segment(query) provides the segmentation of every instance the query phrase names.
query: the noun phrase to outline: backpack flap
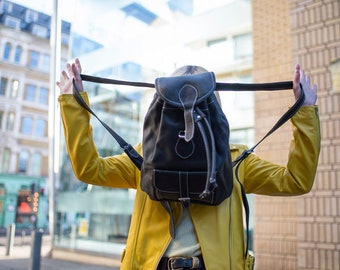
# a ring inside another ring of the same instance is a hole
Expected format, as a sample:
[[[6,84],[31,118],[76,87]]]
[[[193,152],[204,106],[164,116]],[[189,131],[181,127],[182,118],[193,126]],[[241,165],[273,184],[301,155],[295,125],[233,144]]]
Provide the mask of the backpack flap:
[[[179,92],[172,90],[174,89],[181,89],[185,86],[188,85],[194,88],[198,91],[198,95],[197,99],[196,104],[198,104],[212,94],[216,87],[215,77],[213,72],[208,72],[204,73],[191,75],[170,77],[161,77],[156,79],[155,84],[157,93],[161,96],[164,101],[173,106],[178,107],[182,107],[182,102],[180,97],[177,93]]]
[[[182,108],[184,112],[185,132],[183,135],[186,142],[189,142],[193,138],[195,129],[194,128],[195,119],[194,118],[194,107],[205,99],[212,94],[216,87],[214,72],[209,72],[205,73],[192,75],[171,77],[164,77],[156,79],[155,86],[156,84],[156,91],[165,102],[175,107]],[[179,89],[175,92],[174,89]]]

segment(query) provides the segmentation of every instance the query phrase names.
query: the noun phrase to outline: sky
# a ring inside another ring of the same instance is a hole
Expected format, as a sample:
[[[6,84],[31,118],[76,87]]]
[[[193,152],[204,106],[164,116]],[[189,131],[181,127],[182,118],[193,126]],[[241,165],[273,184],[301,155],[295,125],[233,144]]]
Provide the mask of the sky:
[[[214,65],[210,55],[196,51],[200,56],[190,54],[189,49],[184,46],[183,40],[188,41],[188,37],[192,35],[192,39],[201,39],[196,36],[206,32],[211,32],[209,27],[213,27],[211,24],[222,25],[218,19],[210,24],[200,24],[194,30],[200,29],[200,31],[192,31],[192,24],[185,23],[178,26],[178,19],[177,15],[171,14],[167,5],[168,0],[62,0],[58,0],[60,13],[62,19],[71,23],[72,27],[72,31],[96,41],[104,46],[107,50],[109,56],[104,59],[110,64],[121,61],[121,59],[134,59],[139,63],[143,63],[158,70],[162,70],[166,73],[175,68],[174,64],[192,63],[192,59],[195,59],[195,64],[209,67],[205,58],[209,58],[208,64]],[[143,4],[147,8],[161,17],[163,21],[169,22],[165,27],[146,27],[146,25],[132,17],[127,17],[123,12],[119,10],[119,6],[128,4],[131,2],[138,2]],[[56,0],[10,0],[16,3],[50,15],[53,13],[53,7]],[[194,0],[194,14],[200,14],[215,8],[233,2],[237,2],[234,0]],[[229,14],[223,21],[233,21],[233,14]],[[230,51],[229,48],[222,47],[221,51]],[[98,55],[97,58],[102,60],[102,55]],[[220,58],[213,57],[216,61],[220,61]],[[96,65],[91,65],[91,68],[95,69]],[[224,58],[224,62],[229,60]],[[98,65],[103,65],[103,63],[98,63]]]
[[[116,0],[102,0],[98,1],[94,0],[59,0],[59,5],[62,7],[65,18],[70,18],[74,12],[73,8],[74,9],[76,5],[76,2],[81,2],[85,5],[89,3],[100,3],[104,6],[107,5],[111,5],[113,1],[119,2]],[[10,1],[42,12],[51,13],[54,4],[54,0],[33,0],[29,1],[25,0],[10,0]],[[195,12],[199,13],[227,3],[234,0],[209,0],[211,1],[203,0],[194,0],[195,6]],[[156,9],[160,9],[168,0],[141,0],[135,2],[145,2],[146,5],[152,6]]]
[[[72,23],[73,30],[78,33],[84,35],[89,34],[93,37],[97,31],[101,35],[105,35],[103,28],[112,32],[110,25],[113,25],[117,23],[124,23],[124,18],[123,18],[112,11],[112,6],[117,5],[122,2],[125,3],[133,2],[134,1],[104,0],[99,1],[93,0],[58,0],[58,2],[62,19]],[[33,0],[29,1],[25,0],[10,0],[10,1],[50,15],[52,14],[55,1],[53,0]],[[160,14],[165,18],[171,20],[171,15],[167,14],[168,9],[166,7],[167,0],[135,0],[135,2],[139,2],[152,11]],[[198,14],[233,1],[235,0],[194,0],[194,13]]]

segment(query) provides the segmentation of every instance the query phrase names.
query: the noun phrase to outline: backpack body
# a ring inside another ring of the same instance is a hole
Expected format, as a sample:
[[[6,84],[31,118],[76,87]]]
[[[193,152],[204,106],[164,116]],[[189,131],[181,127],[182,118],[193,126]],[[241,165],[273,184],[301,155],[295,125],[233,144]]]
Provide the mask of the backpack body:
[[[141,187],[149,196],[152,200],[163,201],[177,201],[182,202],[184,206],[194,203],[217,205],[230,196],[233,186],[232,165],[229,146],[229,124],[214,94],[216,86],[215,77],[212,72],[199,74],[173,77],[157,78],[155,84],[156,92],[145,117],[143,132],[143,162],[141,170]]]

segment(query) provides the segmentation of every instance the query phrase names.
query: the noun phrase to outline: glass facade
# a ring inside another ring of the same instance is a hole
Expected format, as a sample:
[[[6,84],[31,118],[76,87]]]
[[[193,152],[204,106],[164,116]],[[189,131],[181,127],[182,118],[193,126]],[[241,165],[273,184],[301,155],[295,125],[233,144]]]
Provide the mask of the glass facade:
[[[126,189],[115,189],[95,186],[86,184],[79,181],[75,177],[65,148],[63,148],[57,208],[55,236],[55,245],[62,247],[68,247],[93,250],[112,253],[120,253],[124,246],[128,233],[134,200],[134,191]],[[84,82],[84,86],[89,96],[91,107],[101,119],[132,145],[140,142],[139,117],[141,97],[139,89],[132,90],[127,94],[119,88],[111,89],[96,84]],[[93,137],[99,153],[102,157],[123,153],[118,144],[95,118],[90,120],[93,128]],[[138,77],[139,69],[134,68],[134,72],[128,74],[133,77]],[[112,70],[120,70],[126,68],[125,65]],[[100,242],[105,244],[95,245]]]

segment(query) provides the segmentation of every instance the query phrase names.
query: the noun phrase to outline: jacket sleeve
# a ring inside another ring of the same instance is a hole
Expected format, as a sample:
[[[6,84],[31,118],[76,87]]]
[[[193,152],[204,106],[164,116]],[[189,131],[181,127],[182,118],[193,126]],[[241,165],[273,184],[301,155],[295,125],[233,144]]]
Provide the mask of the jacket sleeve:
[[[92,129],[90,122],[90,114],[78,104],[72,95],[68,94],[64,94],[59,97],[60,107],[66,145],[67,149],[75,175],[80,180],[87,183],[102,186],[121,188],[136,188],[136,176],[139,172],[126,154],[124,153],[120,155],[103,158],[99,156],[98,152],[93,140]],[[86,92],[80,93],[88,105],[89,101]],[[141,145],[138,145],[136,151],[141,152]]]
[[[319,123],[318,110],[317,106],[304,106],[292,117],[291,121],[293,125],[293,137],[290,144],[287,166],[278,165],[261,159],[254,154],[249,155],[244,162],[244,172],[243,182],[246,192],[267,195],[276,195],[280,196],[297,195],[308,193],[311,189],[313,185],[316,173],[320,148],[320,127]]]

